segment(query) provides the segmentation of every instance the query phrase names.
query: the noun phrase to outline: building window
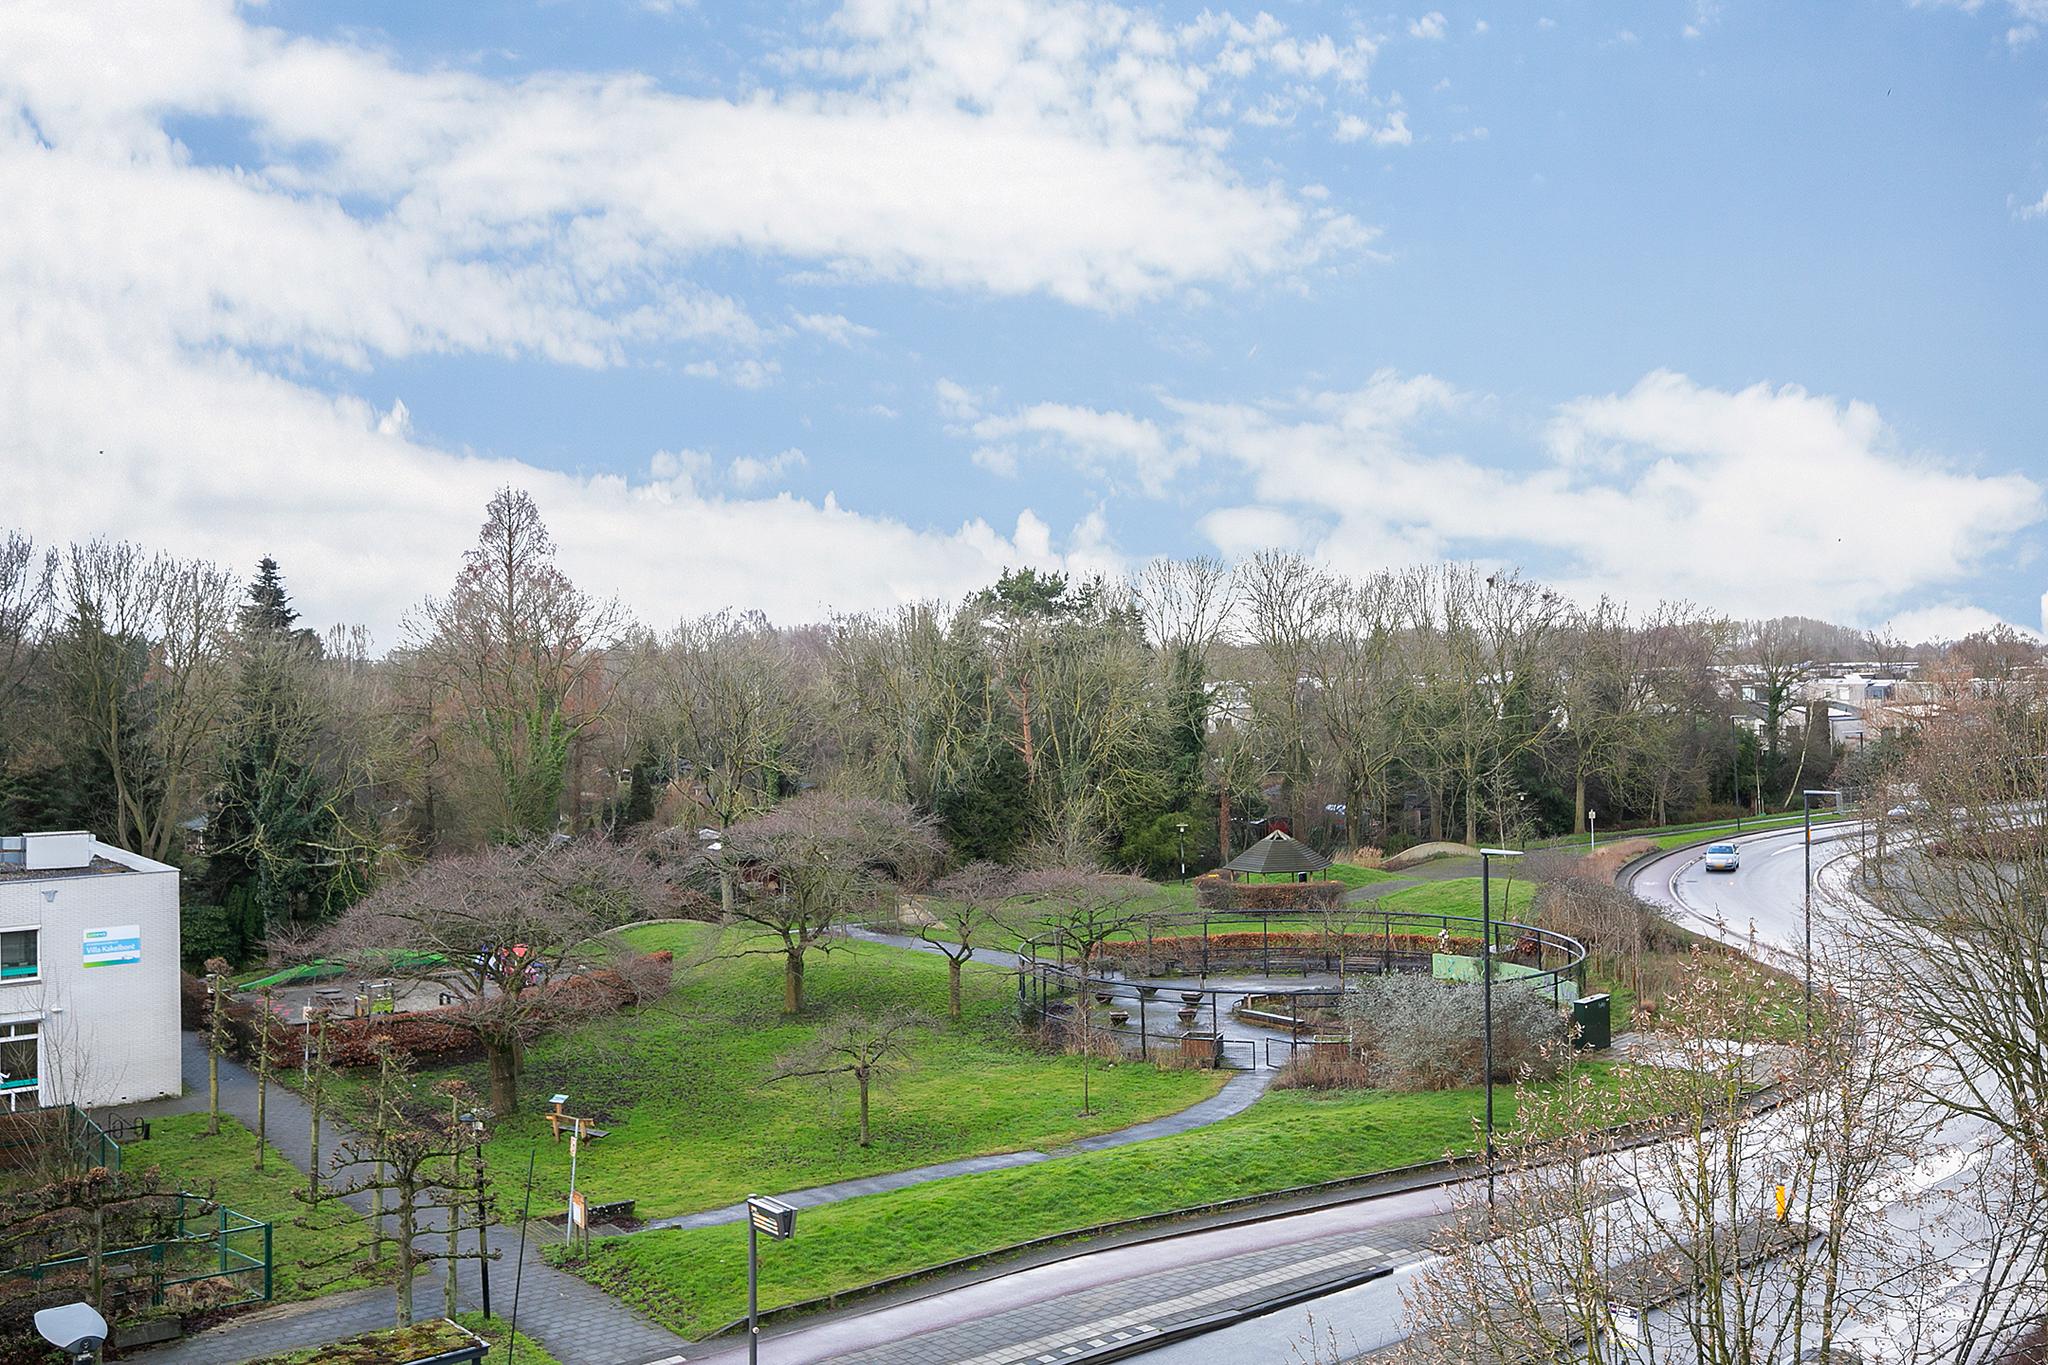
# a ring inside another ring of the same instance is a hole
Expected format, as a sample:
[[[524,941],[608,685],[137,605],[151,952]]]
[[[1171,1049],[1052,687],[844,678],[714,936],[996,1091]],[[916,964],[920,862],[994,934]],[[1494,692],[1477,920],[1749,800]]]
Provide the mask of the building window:
[[[0,930],[0,982],[33,979],[39,975],[38,930],[33,928]]]
[[[10,1107],[18,1100],[26,1099],[32,1102],[39,1083],[39,1020],[24,1020],[0,1025],[0,1096],[5,1096]]]

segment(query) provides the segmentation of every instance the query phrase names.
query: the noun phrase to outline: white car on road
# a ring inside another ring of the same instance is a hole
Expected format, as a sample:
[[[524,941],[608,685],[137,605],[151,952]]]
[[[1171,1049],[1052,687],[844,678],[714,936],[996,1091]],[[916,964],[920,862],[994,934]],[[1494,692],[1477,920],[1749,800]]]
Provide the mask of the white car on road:
[[[1712,872],[1719,871],[1733,872],[1739,869],[1740,855],[1737,846],[1729,843],[1709,845],[1704,856],[1704,866],[1706,871]]]

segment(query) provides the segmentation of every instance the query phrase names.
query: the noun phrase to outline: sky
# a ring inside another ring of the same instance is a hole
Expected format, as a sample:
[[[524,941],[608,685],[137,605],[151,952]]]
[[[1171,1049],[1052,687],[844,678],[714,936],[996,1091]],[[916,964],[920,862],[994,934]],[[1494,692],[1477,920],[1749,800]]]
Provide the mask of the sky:
[[[657,626],[731,606],[790,622],[973,591],[1010,565],[1125,574],[1154,556],[1295,550],[1347,573],[1451,557],[1519,567],[1581,599],[1684,600],[1741,617],[1805,614],[1923,639],[2048,616],[2048,0],[1786,5],[1759,0],[1558,0],[1434,8],[1268,0],[1266,8],[1070,0],[561,0],[420,5],[411,0],[9,0],[0,23],[0,522],[51,544],[102,535],[242,566],[274,554],[309,621],[365,623],[388,646],[414,603],[450,584],[496,487],[528,489],[554,531],[567,572]]]

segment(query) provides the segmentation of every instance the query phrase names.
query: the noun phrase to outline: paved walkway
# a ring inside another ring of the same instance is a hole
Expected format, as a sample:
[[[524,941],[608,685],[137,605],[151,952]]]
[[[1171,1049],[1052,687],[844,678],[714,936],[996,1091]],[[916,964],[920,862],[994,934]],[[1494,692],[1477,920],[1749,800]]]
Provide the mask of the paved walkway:
[[[500,1318],[511,1314],[515,1273],[520,1282],[519,1327],[566,1365],[635,1365],[682,1360],[683,1341],[584,1281],[545,1264],[539,1253],[547,1234],[539,1223],[532,1227],[522,1267],[517,1227],[493,1228],[490,1242],[502,1257],[492,1265],[492,1307]],[[145,1354],[152,1365],[226,1365],[271,1353],[317,1345],[359,1332],[394,1325],[394,1292],[381,1288],[270,1307]],[[271,1085],[267,1109],[267,1138],[302,1171],[308,1164],[311,1142],[311,1111],[297,1095],[282,1085]],[[125,1108],[122,1114],[143,1117],[205,1109],[207,1060],[203,1039],[188,1033],[183,1038],[184,1098]],[[256,1102],[256,1077],[241,1065],[224,1059],[221,1068],[222,1109],[254,1129]],[[440,1312],[446,1272],[436,1265],[415,1281],[415,1305],[423,1317]],[[458,1303],[465,1311],[481,1307],[478,1264],[466,1260],[458,1272]],[[349,1133],[323,1115],[322,1153],[331,1152]],[[367,1195],[347,1201],[361,1213],[370,1211]]]

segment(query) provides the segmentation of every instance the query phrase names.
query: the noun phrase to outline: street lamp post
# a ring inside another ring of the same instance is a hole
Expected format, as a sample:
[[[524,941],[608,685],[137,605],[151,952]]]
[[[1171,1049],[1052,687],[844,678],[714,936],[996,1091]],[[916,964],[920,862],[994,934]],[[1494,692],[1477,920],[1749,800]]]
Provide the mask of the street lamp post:
[[[1493,951],[1493,925],[1490,902],[1490,861],[1492,857],[1522,857],[1521,851],[1482,847],[1482,894],[1483,938],[1480,964],[1483,996],[1483,1065],[1485,1096],[1484,1119],[1484,1156],[1486,1171],[1488,1212],[1491,1219],[1494,1205],[1495,1183],[1494,1137],[1492,984],[1494,974]]]
[[[490,1262],[487,1226],[487,1212],[485,1178],[481,1153],[486,1131],[486,1123],[479,1110],[461,1114],[458,1120],[472,1135],[477,1145],[476,1225],[480,1276],[481,1306],[484,1317],[491,1317]],[[451,1208],[451,1219],[456,1216]]]
[[[1811,799],[1817,796],[1841,798],[1843,794],[1839,789],[1802,789],[1802,804],[1804,875],[1803,907],[1804,917],[1804,975],[1805,1027],[1809,1032],[1811,1027],[1811,1006],[1813,991],[1812,968],[1812,869],[1811,846],[1812,842]]]
[[[1185,885],[1187,879],[1187,869],[1185,841],[1189,825],[1184,822],[1179,822],[1176,826],[1178,841],[1180,872],[1180,882]]]

